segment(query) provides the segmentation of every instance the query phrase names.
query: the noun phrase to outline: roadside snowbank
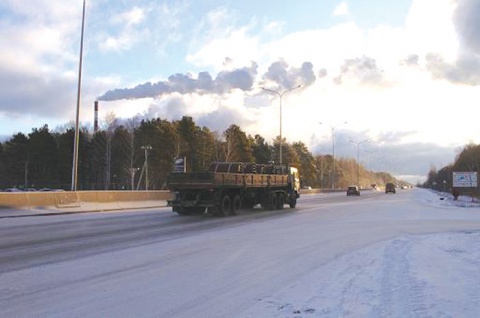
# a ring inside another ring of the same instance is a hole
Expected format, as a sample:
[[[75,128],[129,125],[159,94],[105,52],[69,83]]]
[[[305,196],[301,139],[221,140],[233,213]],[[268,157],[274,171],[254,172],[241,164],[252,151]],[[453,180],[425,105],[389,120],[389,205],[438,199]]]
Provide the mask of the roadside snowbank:
[[[480,317],[480,230],[476,231],[468,231],[453,233],[407,235],[373,245],[358,251],[343,256],[277,292],[258,300],[257,304],[248,310],[242,317],[388,317]],[[461,196],[457,202],[449,194],[419,191],[419,198],[424,204],[444,209],[471,208],[471,212],[480,213],[480,205],[469,197]]]
[[[480,313],[480,232],[470,233],[459,233],[407,236],[384,242],[344,256],[305,277],[275,294],[262,298],[243,317],[477,317]]]

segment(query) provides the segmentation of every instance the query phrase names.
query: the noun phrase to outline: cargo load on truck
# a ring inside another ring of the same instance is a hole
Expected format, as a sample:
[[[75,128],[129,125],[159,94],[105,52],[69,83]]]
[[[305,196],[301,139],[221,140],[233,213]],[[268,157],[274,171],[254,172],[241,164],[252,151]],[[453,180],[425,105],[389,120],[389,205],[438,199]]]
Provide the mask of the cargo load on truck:
[[[180,215],[187,215],[208,213],[218,216],[225,216],[234,215],[242,209],[252,209],[258,205],[267,210],[283,209],[286,204],[295,209],[299,195],[300,183],[298,169],[288,165],[262,164],[236,162],[232,163],[224,162],[215,162],[210,165],[208,171],[202,172],[173,173],[168,176],[167,186],[173,194],[173,199],[168,201],[168,205],[172,207],[172,210]]]

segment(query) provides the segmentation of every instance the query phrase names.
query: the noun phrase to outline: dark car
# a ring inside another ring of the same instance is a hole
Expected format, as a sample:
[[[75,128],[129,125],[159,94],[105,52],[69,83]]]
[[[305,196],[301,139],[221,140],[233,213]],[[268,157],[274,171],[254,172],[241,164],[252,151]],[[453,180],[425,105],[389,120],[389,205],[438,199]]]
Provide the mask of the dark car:
[[[23,191],[17,188],[7,188],[2,191],[7,192],[21,192]]]
[[[387,183],[385,187],[385,193],[396,193],[396,188],[394,184],[392,183]]]
[[[358,195],[360,195],[360,191],[358,186],[349,186],[347,189],[347,196],[354,195],[360,196]]]

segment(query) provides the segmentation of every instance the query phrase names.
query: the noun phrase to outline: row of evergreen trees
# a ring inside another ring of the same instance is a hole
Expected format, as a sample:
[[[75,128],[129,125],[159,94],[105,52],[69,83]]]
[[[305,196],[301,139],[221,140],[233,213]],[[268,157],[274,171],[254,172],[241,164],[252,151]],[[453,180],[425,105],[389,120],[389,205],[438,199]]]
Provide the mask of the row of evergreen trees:
[[[423,187],[430,188],[440,191],[446,191],[450,192],[452,189],[453,179],[452,181],[453,172],[476,172],[480,172],[480,145],[470,143],[461,150],[456,157],[453,163],[446,166],[438,170],[432,166],[428,174],[427,179],[423,185]],[[476,189],[470,189],[477,193],[478,193],[478,188]]]
[[[169,121],[158,118],[149,120],[139,120],[134,118],[126,121],[121,121],[110,115],[102,129],[94,133],[85,128],[81,129],[79,141],[78,180],[77,190],[138,189],[165,189],[167,175],[173,171],[175,158],[186,157],[187,171],[203,171],[214,161],[267,163],[271,161],[278,162],[279,144],[278,137],[270,143],[258,134],[254,136],[248,135],[237,125],[232,125],[221,134],[196,125],[192,118],[186,116],[177,121]],[[57,188],[69,190],[71,186],[74,128],[65,128],[60,131],[51,131],[46,125],[27,134],[18,133],[4,143],[0,143],[0,188]],[[303,186],[332,188],[332,156],[328,155],[313,156],[303,142],[288,143],[284,138],[282,147],[283,161],[299,167]],[[347,158],[335,159],[336,187],[340,188],[357,183],[358,175],[362,187],[395,181],[392,176],[386,173],[374,173],[367,170],[353,159]],[[145,166],[146,156],[148,160]]]

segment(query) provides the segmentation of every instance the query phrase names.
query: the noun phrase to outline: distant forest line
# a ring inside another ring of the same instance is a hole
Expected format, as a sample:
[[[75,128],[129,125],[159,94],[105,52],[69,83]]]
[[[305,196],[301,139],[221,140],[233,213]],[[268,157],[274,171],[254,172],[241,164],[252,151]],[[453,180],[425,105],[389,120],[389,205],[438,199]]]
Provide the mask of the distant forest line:
[[[480,171],[480,146],[473,143],[469,143],[456,155],[454,162],[443,167],[439,170],[435,167],[431,167],[427,177],[427,179],[423,185],[425,187],[434,189],[440,191],[444,191],[451,192],[453,187],[453,179],[452,181],[453,172],[477,172],[477,177]],[[478,187],[473,190],[472,194],[479,194]],[[468,189],[463,189],[463,191],[468,191]]]
[[[174,160],[179,157],[186,157],[187,171],[204,171],[214,161],[235,162],[253,162],[264,164],[274,161],[279,162],[280,137],[269,142],[259,135],[249,136],[238,126],[233,124],[221,134],[197,125],[191,117],[185,116],[181,120],[171,121],[158,118],[146,120],[130,119],[121,121],[111,114],[106,119],[102,128],[94,132],[82,127],[79,138],[78,181],[77,190],[118,190],[145,189],[148,169],[148,190],[165,189],[167,177],[174,169]],[[33,188],[52,188],[70,190],[72,180],[73,147],[75,130],[72,126],[61,131],[52,131],[45,125],[40,128],[34,128],[30,134],[17,133],[8,140],[0,144],[0,189],[14,187],[22,189]],[[335,188],[344,188],[353,184],[366,188],[374,184],[381,186],[388,182],[402,183],[388,173],[369,171],[354,159],[341,157],[333,159],[331,154],[313,155],[303,142],[288,142],[284,137],[282,147],[282,162],[298,167],[300,171],[302,186],[316,188],[332,188],[335,170]],[[146,155],[149,159],[145,165]]]

